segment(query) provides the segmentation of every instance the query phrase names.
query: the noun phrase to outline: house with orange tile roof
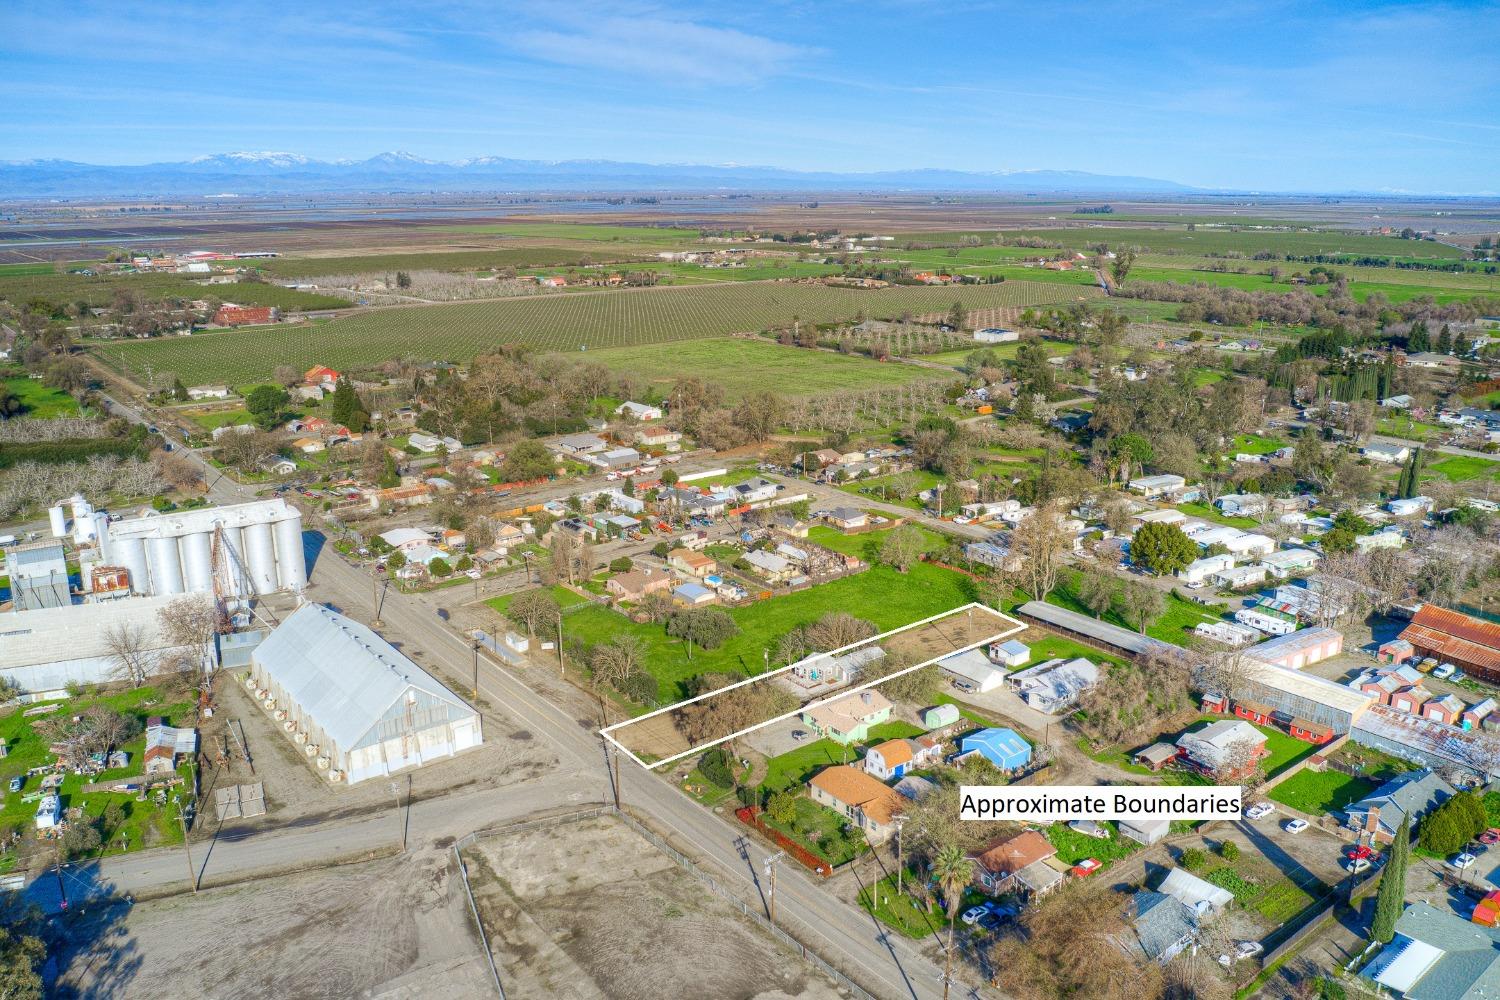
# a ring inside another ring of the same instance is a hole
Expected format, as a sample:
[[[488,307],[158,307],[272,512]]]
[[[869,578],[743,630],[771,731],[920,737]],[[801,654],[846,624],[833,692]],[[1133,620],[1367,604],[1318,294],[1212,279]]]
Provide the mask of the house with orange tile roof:
[[[863,830],[872,844],[880,844],[895,832],[895,817],[907,802],[902,795],[859,768],[848,765],[834,765],[821,770],[809,783],[811,797],[817,803],[837,811]]]
[[[685,548],[675,548],[668,553],[668,562],[672,568],[690,577],[701,578],[713,574],[717,568],[716,560],[700,552]]]

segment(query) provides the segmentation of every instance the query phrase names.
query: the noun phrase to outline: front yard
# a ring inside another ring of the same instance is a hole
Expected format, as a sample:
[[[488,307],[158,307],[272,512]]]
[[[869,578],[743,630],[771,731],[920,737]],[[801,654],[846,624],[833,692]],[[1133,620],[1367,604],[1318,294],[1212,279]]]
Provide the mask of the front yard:
[[[760,786],[765,793],[773,793],[803,785],[824,767],[837,764],[856,764],[864,754],[864,748],[891,739],[920,736],[924,732],[918,727],[899,721],[890,721],[871,727],[869,738],[864,745],[846,747],[828,738],[821,738],[768,760],[768,771]]]
[[[848,824],[846,817],[801,795],[795,799],[795,816],[785,824],[774,822],[768,813],[762,812],[760,819],[769,827],[776,830],[813,853],[834,868],[853,860],[867,848],[862,832],[857,829],[845,829]]]

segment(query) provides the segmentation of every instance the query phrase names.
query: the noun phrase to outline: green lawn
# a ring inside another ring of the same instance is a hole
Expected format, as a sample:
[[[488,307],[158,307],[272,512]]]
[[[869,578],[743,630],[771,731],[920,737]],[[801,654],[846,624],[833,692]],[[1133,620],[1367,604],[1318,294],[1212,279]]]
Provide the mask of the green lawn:
[[[223,426],[254,423],[248,410],[241,408],[226,409],[189,414],[187,418],[208,432]]]
[[[589,603],[588,599],[567,588],[560,585],[553,585],[549,591],[560,608],[565,609],[578,605]],[[492,598],[486,602],[490,607],[501,614],[505,614],[507,608],[516,595],[511,594],[500,597]],[[569,625],[573,620],[571,616],[568,620]]]
[[[1176,505],[1177,509],[1189,516],[1239,528],[1243,530],[1251,530],[1259,527],[1259,522],[1252,518],[1244,517],[1223,515],[1217,508],[1207,504],[1192,502],[1184,502]]]
[[[126,840],[124,850],[182,842],[175,806],[160,808],[150,801],[138,802],[134,793],[81,792],[84,783],[126,777],[138,777],[143,775],[145,738],[144,732],[119,748],[131,754],[128,767],[108,770],[93,778],[68,773],[58,790],[63,810],[82,805],[89,816],[100,816],[110,802],[118,802],[126,817],[118,830],[104,832],[109,839],[103,854],[122,853],[121,839]],[[19,707],[0,719],[0,735],[5,738],[9,753],[0,762],[0,789],[12,778],[56,759],[34,725],[49,716],[26,717]],[[102,695],[88,695],[66,701],[60,713],[77,713],[101,703],[123,713],[135,715],[143,724],[147,715],[161,715],[174,722],[185,720],[192,711],[189,703],[167,703],[155,687],[144,687]],[[40,789],[42,776],[27,777],[21,793],[6,793],[0,812],[0,829],[20,828],[28,833],[33,830],[36,801],[22,801]],[[186,764],[180,769],[191,791],[191,766]]]
[[[1425,465],[1422,478],[1427,479],[1440,476],[1454,482],[1460,482],[1478,479],[1483,477],[1500,478],[1500,462],[1469,456],[1449,456]]]
[[[1336,812],[1374,792],[1379,785],[1363,777],[1355,777],[1331,770],[1316,772],[1304,769],[1273,788],[1267,794],[1270,799],[1312,815]]]
[[[1174,644],[1182,644],[1185,632],[1200,622],[1217,620],[1217,616],[1200,606],[1170,593],[1165,596],[1166,605],[1163,613],[1146,626],[1146,635]],[[1047,602],[1092,617],[1092,613],[1075,597],[1079,574],[1075,571],[1065,571],[1059,575],[1059,584],[1046,598]],[[1103,615],[1102,620],[1136,632],[1135,624],[1126,621],[1113,609]],[[1097,660],[1098,654],[1089,657]]]
[[[1117,658],[1104,655],[1098,650],[1058,635],[1049,635],[1042,640],[1029,643],[1031,656],[1027,663],[1017,669],[1021,669],[1054,659],[1071,659],[1079,657],[1086,658],[1097,664],[1118,665],[1121,661]]]
[[[938,906],[934,905],[925,913],[910,894],[910,888],[921,876],[908,869],[903,886],[905,891],[898,893],[895,874],[878,881],[875,886],[861,890],[859,897],[860,905],[882,922],[909,938],[920,940],[945,927],[944,915]]]
[[[26,377],[4,378],[4,385],[20,402],[25,409],[23,415],[31,418],[46,419],[79,415],[79,410],[76,400],[66,392],[44,385],[41,381]]]
[[[961,365],[971,353],[981,350],[991,351],[1000,360],[1010,360],[1016,358],[1022,340],[1007,343],[990,345],[976,342],[972,347],[933,354],[918,356],[920,360],[953,366]],[[1077,348],[1077,344],[1047,340],[1035,340],[1046,348],[1050,356],[1060,356],[1070,354]]]
[[[1273,437],[1248,434],[1242,434],[1235,437],[1232,450],[1236,453],[1242,453],[1260,455],[1272,453],[1286,446],[1286,441]]]
[[[1425,441],[1431,437],[1440,436],[1446,433],[1447,429],[1440,425],[1416,421],[1406,414],[1381,418],[1376,425],[1376,433],[1416,441]]]
[[[894,720],[871,727],[869,738],[864,745],[845,747],[830,739],[822,738],[772,758],[768,762],[768,771],[760,786],[765,792],[777,792],[804,784],[823,768],[830,765],[858,762],[863,755],[864,748],[891,739],[920,736],[924,730],[899,720]]]

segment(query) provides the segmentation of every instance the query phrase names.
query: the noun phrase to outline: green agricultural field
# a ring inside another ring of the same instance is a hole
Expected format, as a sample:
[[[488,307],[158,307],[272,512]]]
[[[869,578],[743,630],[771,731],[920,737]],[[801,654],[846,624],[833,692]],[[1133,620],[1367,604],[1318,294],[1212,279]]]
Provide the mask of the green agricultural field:
[[[237,282],[232,284],[212,285],[175,274],[110,274],[85,276],[50,273],[42,274],[0,275],[0,298],[18,306],[34,299],[43,299],[61,305],[82,301],[94,307],[110,306],[118,294],[130,293],[146,301],[215,299],[249,306],[272,306],[285,311],[348,308],[351,303],[341,298],[298,290],[263,282]]]
[[[831,288],[818,284],[744,283],[524,297],[483,302],[379,309],[339,318],[313,328],[276,328],[112,344],[96,348],[103,361],[137,375],[147,366],[192,384],[213,380],[238,384],[269,377],[278,364],[307,368],[319,363],[353,371],[399,357],[462,362],[506,344],[521,344],[548,351],[576,351],[711,338],[759,330],[799,318],[804,322],[832,322],[857,315],[884,316],[943,311],[957,301],[972,309],[1034,305],[1060,301],[1058,288],[1038,283],[1008,282],[996,285],[949,288],[900,287],[876,291]]]
[[[1193,231],[1177,227],[1159,229],[1089,226],[1064,230],[1046,229],[1007,233],[1006,236],[1030,236],[1061,244],[1071,249],[1084,249],[1090,244],[1102,242],[1112,247],[1135,246],[1154,252],[1206,255],[1238,252],[1248,258],[1261,251],[1284,255],[1346,254],[1379,255],[1401,258],[1455,260],[1463,258],[1463,250],[1443,244],[1331,230],[1302,232],[1200,227]],[[1292,264],[1294,268],[1312,265]]]
[[[919,360],[954,366],[961,365],[971,353],[981,350],[992,351],[997,358],[1004,360],[1015,359],[1021,343],[1017,341],[995,345],[989,345],[976,343],[971,347],[934,354],[917,356]],[[1049,356],[1060,356],[1070,354],[1076,349],[1077,345],[1072,343],[1049,340],[1037,340],[1048,352]]]
[[[574,353],[567,357],[606,366],[613,371],[647,379],[647,386],[664,393],[680,378],[692,375],[723,387],[728,398],[736,399],[751,392],[769,389],[789,398],[845,389],[860,389],[932,378],[942,374],[896,362],[877,362],[861,356],[848,356],[824,351],[782,346],[762,339],[731,338],[702,340]]]
[[[503,222],[492,223],[461,224],[433,228],[432,232],[460,233],[534,239],[558,239],[621,242],[677,244],[698,242],[700,235],[699,230],[662,226],[642,225],[638,226],[580,223]]]
[[[23,416],[44,419],[79,415],[78,403],[71,395],[61,390],[47,386],[40,381],[24,377],[4,379],[3,384],[21,403],[24,408]]]
[[[374,273],[378,274],[399,271],[483,271],[508,268],[520,269],[550,267],[648,259],[644,247],[612,246],[607,243],[581,243],[575,246],[534,246],[502,247],[486,250],[418,252],[309,257],[284,257],[254,261],[252,265],[269,275],[281,278]]]

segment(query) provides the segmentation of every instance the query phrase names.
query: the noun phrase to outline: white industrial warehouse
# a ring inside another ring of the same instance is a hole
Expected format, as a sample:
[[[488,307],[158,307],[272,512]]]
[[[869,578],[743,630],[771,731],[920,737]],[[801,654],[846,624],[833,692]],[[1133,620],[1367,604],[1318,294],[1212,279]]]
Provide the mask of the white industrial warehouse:
[[[0,613],[0,675],[17,683],[24,692],[60,690],[70,683],[93,684],[127,680],[133,672],[151,675],[186,666],[212,668],[217,659],[212,641],[199,648],[172,645],[163,632],[159,612],[173,602],[173,597],[150,597]],[[124,648],[131,663],[124,662],[120,653]]]
[[[246,684],[315,765],[332,779],[352,784],[450,756],[482,743],[481,723],[478,712],[368,628],[319,604],[307,603],[288,617],[253,651]]]

